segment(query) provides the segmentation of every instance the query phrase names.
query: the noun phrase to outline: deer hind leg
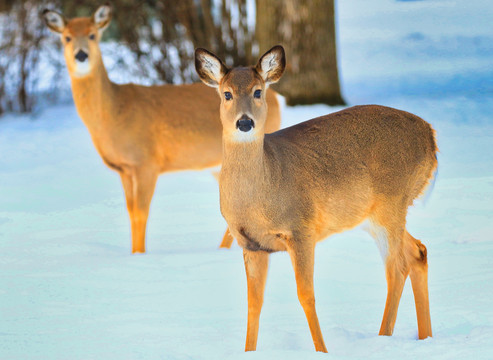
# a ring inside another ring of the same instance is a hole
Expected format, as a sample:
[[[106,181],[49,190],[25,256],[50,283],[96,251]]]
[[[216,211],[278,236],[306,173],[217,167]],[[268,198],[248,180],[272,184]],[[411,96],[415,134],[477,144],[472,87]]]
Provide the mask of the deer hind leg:
[[[267,274],[269,258],[269,253],[262,251],[257,251],[255,252],[244,249],[243,251],[245,268],[246,272],[248,292],[248,313],[247,334],[246,338],[245,351],[255,351],[257,342],[259,326],[259,318],[263,302],[263,298]]]
[[[234,239],[229,230],[229,228],[227,228],[223,236],[221,243],[219,247],[222,248],[231,248],[232,243]],[[219,182],[219,172],[214,172],[212,173],[216,180]]]
[[[145,242],[146,226],[150,205],[158,177],[158,173],[149,169],[143,168],[138,168],[121,174],[122,182],[125,192],[131,225],[132,241],[132,253],[145,253]]]
[[[323,337],[316,312],[313,280],[314,266],[314,245],[305,243],[305,244],[296,243],[288,247],[288,251],[290,255],[294,270],[297,286],[297,292],[299,301],[302,306],[306,316],[316,351],[327,352]]]
[[[405,222],[405,211],[400,214],[393,209],[390,211],[379,211],[375,217],[370,220],[370,233],[375,239],[380,250],[385,265],[387,285],[387,298],[379,335],[392,335],[397,315],[400,300],[405,282],[409,272],[409,264],[404,246]]]
[[[418,328],[418,335],[419,339],[424,339],[432,336],[431,320],[429,304],[428,283],[427,249],[421,242],[413,237],[406,231],[405,233],[407,252],[406,250],[410,265],[410,276],[415,300]]]

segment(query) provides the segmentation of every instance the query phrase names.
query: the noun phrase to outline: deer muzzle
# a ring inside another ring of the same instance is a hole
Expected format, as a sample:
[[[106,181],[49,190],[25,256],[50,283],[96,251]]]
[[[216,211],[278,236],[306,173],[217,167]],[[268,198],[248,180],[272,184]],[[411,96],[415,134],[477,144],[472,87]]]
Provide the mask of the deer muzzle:
[[[247,116],[248,115],[243,115],[236,123],[236,128],[243,132],[248,132],[255,127],[254,121]]]
[[[79,62],[83,62],[88,58],[88,54],[82,50],[79,50],[75,56],[75,57]]]

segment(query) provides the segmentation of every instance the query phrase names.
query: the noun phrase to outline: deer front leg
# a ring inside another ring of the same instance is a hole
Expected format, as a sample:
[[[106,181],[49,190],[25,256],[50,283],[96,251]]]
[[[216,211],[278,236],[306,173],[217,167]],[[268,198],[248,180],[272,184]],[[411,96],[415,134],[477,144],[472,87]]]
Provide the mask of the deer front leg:
[[[313,281],[314,265],[314,244],[303,244],[295,243],[294,245],[289,247],[288,249],[294,269],[297,286],[297,290],[298,298],[306,316],[314,344],[316,351],[327,352],[320,327],[315,307],[315,302]]]
[[[124,188],[131,225],[132,241],[132,253],[146,253],[145,243],[146,226],[150,205],[154,191],[158,176],[158,172],[145,168],[137,168],[121,174],[122,182]]]
[[[129,216],[131,229],[132,245],[132,252],[136,252],[135,250],[133,238],[134,228],[135,230],[134,217],[133,213],[134,211],[134,202],[135,204],[134,196],[135,198],[134,189],[134,182],[132,174],[128,172],[120,172],[120,175],[123,187],[126,200],[127,209]]]
[[[231,248],[232,243],[234,239],[228,228],[227,228],[223,237],[222,241],[220,245],[220,248]]]
[[[245,268],[247,278],[248,296],[248,313],[247,334],[246,338],[245,351],[255,351],[257,342],[259,325],[259,318],[263,302],[263,298],[267,274],[268,269],[269,255],[267,252],[261,251],[251,251],[244,249],[243,252]]]
[[[129,214],[130,220],[132,220],[132,216],[130,215],[133,210],[134,202],[133,182],[132,175],[130,174],[125,172],[121,172],[119,173],[121,178],[122,184],[124,190],[124,194],[126,199],[127,210]]]

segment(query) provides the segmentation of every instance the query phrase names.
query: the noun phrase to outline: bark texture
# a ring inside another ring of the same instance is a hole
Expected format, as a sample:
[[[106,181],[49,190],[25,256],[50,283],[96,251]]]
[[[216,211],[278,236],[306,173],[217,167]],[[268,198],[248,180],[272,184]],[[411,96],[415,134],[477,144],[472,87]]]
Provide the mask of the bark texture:
[[[286,97],[288,105],[323,103],[331,105],[344,105],[345,103],[341,95],[338,73],[335,28],[335,17],[334,0],[256,0],[256,38],[261,53],[280,43],[285,47],[287,59],[287,66],[285,74],[279,83],[272,87]]]

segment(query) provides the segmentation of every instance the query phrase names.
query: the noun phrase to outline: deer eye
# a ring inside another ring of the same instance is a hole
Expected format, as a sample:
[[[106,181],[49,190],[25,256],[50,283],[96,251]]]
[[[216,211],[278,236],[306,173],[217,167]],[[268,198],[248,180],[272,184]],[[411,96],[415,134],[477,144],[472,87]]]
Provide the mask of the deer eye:
[[[67,36],[66,35],[65,40],[67,43],[71,41],[71,38]]]
[[[90,40],[94,40],[95,38],[95,34],[90,34],[89,37]]]
[[[231,100],[233,97],[231,93],[229,92],[225,92],[224,95],[226,100]]]
[[[254,93],[254,98],[259,99],[261,98],[261,90],[256,90]]]

